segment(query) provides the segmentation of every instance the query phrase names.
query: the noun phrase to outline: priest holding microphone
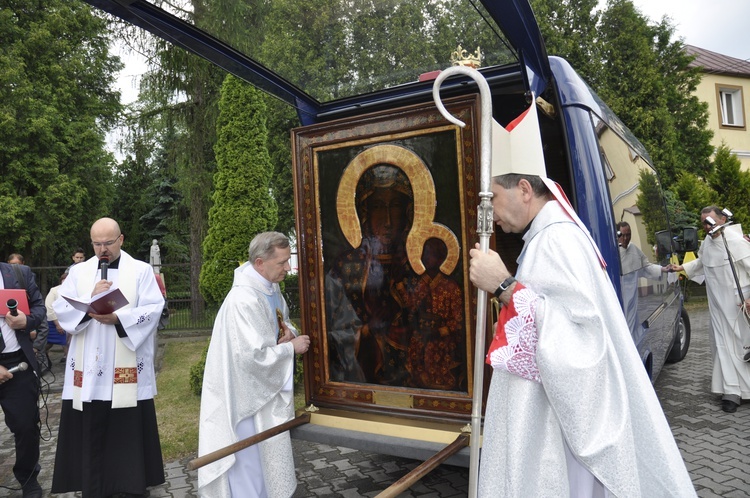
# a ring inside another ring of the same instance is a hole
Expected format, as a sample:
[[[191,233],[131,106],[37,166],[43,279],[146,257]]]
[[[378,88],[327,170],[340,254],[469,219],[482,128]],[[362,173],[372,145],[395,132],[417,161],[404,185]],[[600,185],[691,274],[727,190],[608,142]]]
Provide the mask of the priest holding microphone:
[[[147,263],[136,260],[121,249],[124,239],[117,221],[102,217],[92,225],[90,235],[95,257],[71,267],[69,275],[59,290],[60,297],[53,306],[61,325],[71,336],[62,397],[63,401],[52,489],[53,493],[82,491],[82,497],[143,496],[147,487],[163,483],[165,479],[153,398],[156,394],[154,365],[155,349],[154,336],[164,302],[152,269]],[[124,306],[100,313],[83,311],[72,304],[91,301],[91,297],[117,288],[124,297]]]

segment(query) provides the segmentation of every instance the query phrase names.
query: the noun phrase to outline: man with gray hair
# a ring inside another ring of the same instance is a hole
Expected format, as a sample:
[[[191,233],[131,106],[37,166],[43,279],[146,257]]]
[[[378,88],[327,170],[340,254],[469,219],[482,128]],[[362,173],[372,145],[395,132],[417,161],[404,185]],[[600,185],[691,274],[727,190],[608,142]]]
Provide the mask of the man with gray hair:
[[[199,454],[204,455],[293,419],[293,370],[296,354],[304,354],[310,346],[310,336],[299,335],[289,319],[287,305],[278,285],[290,270],[290,244],[286,236],[277,232],[264,232],[254,237],[249,247],[249,261],[235,270],[233,285],[217,315],[206,360],[201,400]],[[285,432],[199,469],[199,494],[208,497],[290,497],[297,488],[290,436]]]

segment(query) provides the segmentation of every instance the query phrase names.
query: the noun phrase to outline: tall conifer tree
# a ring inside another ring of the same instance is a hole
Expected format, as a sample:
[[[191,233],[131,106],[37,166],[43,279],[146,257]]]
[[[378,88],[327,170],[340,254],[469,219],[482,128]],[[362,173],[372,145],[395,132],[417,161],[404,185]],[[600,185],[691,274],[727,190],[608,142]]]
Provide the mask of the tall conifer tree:
[[[215,189],[212,199],[214,204],[209,211],[208,233],[203,243],[203,264],[200,277],[201,292],[208,302],[220,303],[231,287],[234,269],[248,258],[247,250],[250,240],[258,233],[272,229],[277,225],[277,205],[269,193],[273,169],[267,149],[266,106],[259,90],[232,76],[227,76],[222,87],[215,150],[217,170],[214,176]]]

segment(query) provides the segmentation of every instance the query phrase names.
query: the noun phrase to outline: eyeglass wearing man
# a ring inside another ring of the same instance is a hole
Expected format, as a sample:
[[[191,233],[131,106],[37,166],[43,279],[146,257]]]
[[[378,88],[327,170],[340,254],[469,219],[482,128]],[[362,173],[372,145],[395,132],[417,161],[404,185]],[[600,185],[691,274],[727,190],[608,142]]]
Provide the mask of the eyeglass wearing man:
[[[113,261],[120,257],[120,251],[124,237],[121,233],[116,238],[101,242],[92,240],[92,244],[96,256],[100,259],[103,257],[107,257],[111,261]]]
[[[726,224],[727,220],[726,216],[720,216],[715,213],[708,212],[710,213],[701,213],[701,222],[705,228],[707,234],[711,236],[714,239],[720,236],[721,232],[717,230],[715,233],[709,233],[714,226]],[[714,220],[715,217],[718,220]],[[713,218],[711,215],[714,214]]]
[[[108,314],[84,313],[67,305],[63,298],[52,304],[62,328],[71,331],[70,351],[77,360],[66,365],[59,432],[52,486],[52,494],[81,491],[84,496],[143,496],[147,487],[164,483],[164,471],[153,397],[156,391],[154,363],[156,330],[164,302],[152,269],[147,263],[135,259],[122,249],[124,237],[117,222],[110,218],[101,218],[91,226],[90,238],[95,257],[74,266],[60,291],[60,295],[80,299],[118,287],[129,302],[126,306]],[[97,280],[98,266],[104,258],[109,259],[109,274]],[[118,389],[118,384],[131,384],[137,383],[137,391]],[[119,371],[137,370],[137,374],[124,379]],[[127,461],[128,465],[116,464]]]
[[[627,248],[630,242],[632,236],[629,225],[628,227],[621,227],[618,231],[618,245],[624,248]]]

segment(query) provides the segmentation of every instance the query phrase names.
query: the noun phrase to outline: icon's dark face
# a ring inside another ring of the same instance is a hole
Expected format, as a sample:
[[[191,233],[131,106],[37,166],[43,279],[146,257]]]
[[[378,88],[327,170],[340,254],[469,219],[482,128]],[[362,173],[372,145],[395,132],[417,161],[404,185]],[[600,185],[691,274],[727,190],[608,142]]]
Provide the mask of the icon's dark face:
[[[437,270],[447,257],[447,248],[445,244],[441,239],[431,238],[425,242],[422,255],[422,262],[427,270]]]
[[[390,189],[376,189],[373,193],[367,200],[367,208],[369,220],[369,226],[371,234],[377,238],[380,242],[386,245],[390,244],[404,231],[407,221],[408,199],[402,194]]]

